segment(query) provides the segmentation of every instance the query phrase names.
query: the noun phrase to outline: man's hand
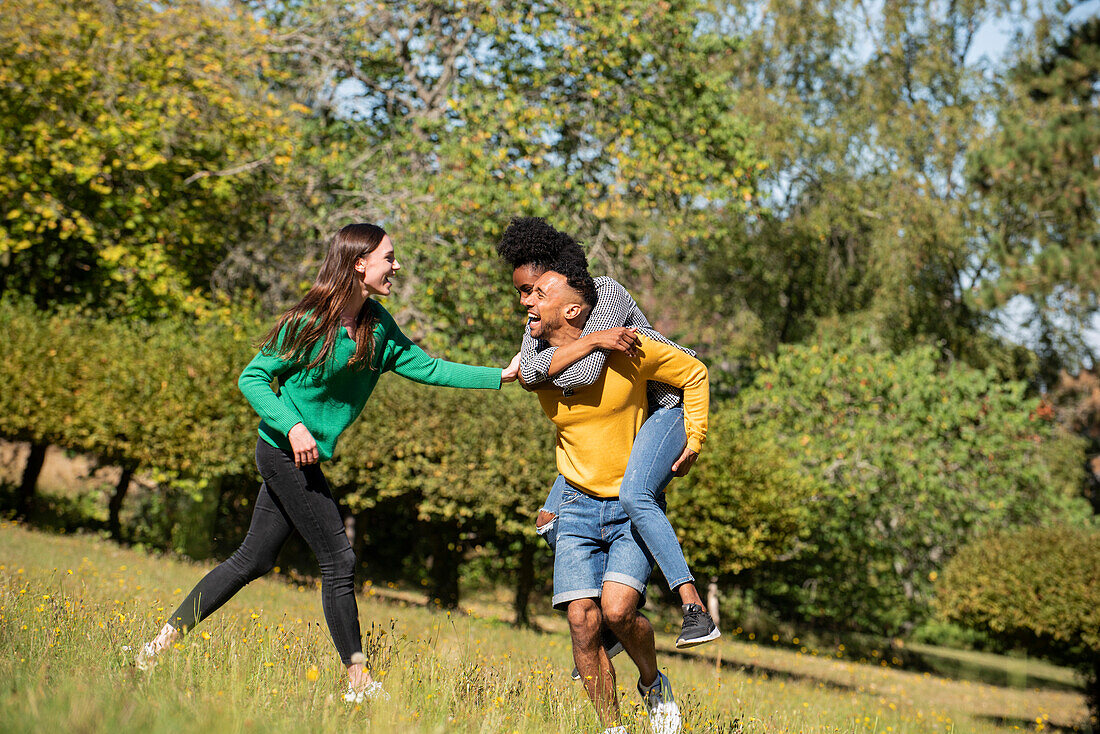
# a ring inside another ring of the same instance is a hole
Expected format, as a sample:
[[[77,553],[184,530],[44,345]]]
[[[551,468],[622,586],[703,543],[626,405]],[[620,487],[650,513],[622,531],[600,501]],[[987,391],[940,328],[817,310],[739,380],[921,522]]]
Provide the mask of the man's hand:
[[[317,463],[319,459],[319,452],[315,440],[303,423],[297,423],[288,431],[288,436],[296,466],[300,467]]]
[[[631,356],[636,356],[636,347],[639,340],[635,328],[623,327],[615,327],[610,329],[593,332],[585,337],[594,348],[621,351]]]
[[[514,381],[519,377],[520,371],[521,353],[517,352],[510,362],[502,371],[501,382],[506,383]]]
[[[698,457],[698,453],[690,449],[685,447],[681,455],[674,463],[671,468],[675,477],[682,477],[687,475]]]

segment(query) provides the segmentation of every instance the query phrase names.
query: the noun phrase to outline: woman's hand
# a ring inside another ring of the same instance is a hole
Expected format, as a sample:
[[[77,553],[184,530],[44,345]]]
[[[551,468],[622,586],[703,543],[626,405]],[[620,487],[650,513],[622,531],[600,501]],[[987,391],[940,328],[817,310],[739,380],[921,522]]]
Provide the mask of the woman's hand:
[[[630,356],[635,356],[638,340],[636,329],[631,327],[615,327],[610,329],[593,332],[585,337],[594,348],[621,351]]]
[[[315,439],[304,425],[299,422],[292,427],[288,433],[288,437],[292,450],[296,466],[301,467],[317,463],[319,459],[319,453]]]
[[[681,455],[671,467],[674,476],[681,477],[686,476],[698,457],[698,453],[690,449],[685,447]]]
[[[503,368],[501,379],[502,384],[514,381],[519,377],[520,371],[520,364],[521,354],[517,352],[510,362],[507,367]]]

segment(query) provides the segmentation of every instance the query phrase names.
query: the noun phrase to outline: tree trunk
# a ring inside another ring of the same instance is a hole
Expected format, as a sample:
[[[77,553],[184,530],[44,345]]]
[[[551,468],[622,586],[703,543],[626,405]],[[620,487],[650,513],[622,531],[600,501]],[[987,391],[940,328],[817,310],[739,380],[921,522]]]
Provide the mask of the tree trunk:
[[[708,612],[711,616],[716,626],[720,625],[719,608],[719,594],[718,590],[717,577],[712,576],[708,584],[707,591],[707,598],[706,603]]]
[[[1091,676],[1086,677],[1085,696],[1090,718],[1090,724],[1093,731],[1100,731],[1100,655],[1093,660],[1093,664]]]
[[[108,526],[111,537],[117,542],[123,542],[121,527],[119,516],[124,499],[129,489],[135,468],[133,465],[124,465],[114,492],[109,502]]]
[[[459,572],[461,561],[461,548],[456,528],[449,526],[435,526],[430,529],[432,555],[430,592],[432,601],[437,600],[444,609],[456,609],[459,604]]]
[[[36,485],[43,466],[48,445],[31,442],[30,451],[26,461],[21,481],[16,498],[16,511],[17,517],[26,518],[34,503],[34,497]]]
[[[356,519],[354,515],[348,515],[344,517],[343,523],[346,537],[347,537],[350,545],[354,548],[356,534],[355,530],[356,524]]]
[[[514,621],[515,626],[530,628],[534,627],[530,615],[529,606],[530,596],[534,586],[534,567],[535,545],[524,538],[521,547],[515,592],[514,605],[515,616]]]

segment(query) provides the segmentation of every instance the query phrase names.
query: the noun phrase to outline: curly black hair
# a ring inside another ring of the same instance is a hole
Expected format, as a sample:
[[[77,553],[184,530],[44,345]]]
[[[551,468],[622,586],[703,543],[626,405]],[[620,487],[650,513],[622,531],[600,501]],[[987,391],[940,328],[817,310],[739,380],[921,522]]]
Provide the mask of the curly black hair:
[[[513,219],[505,230],[497,247],[497,253],[513,270],[527,264],[543,270],[561,271],[556,267],[559,262],[579,263],[581,268],[587,269],[587,259],[581,246],[569,235],[556,229],[541,217],[519,217]]]
[[[568,285],[583,297],[584,303],[593,308],[597,302],[597,293],[593,279],[584,264],[574,259],[567,258],[558,261],[551,269],[565,277]]]

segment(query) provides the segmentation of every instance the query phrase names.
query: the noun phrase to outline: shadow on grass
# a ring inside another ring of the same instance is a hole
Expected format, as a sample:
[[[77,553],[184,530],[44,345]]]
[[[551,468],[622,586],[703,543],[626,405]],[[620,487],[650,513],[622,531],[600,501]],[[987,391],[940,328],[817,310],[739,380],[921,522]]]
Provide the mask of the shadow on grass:
[[[1071,692],[1080,692],[1084,691],[1082,679],[1070,669],[1059,667],[1034,658],[1021,657],[1010,652],[999,654],[945,648],[923,644],[908,644],[900,653],[904,669],[919,672],[927,672],[942,678],[976,681],[1000,687],[1026,689],[1035,688]]]
[[[778,667],[736,659],[728,659],[724,657],[717,663],[725,670],[740,672],[755,676],[765,676],[769,679],[787,681],[801,681],[817,683],[822,685],[828,689],[840,691],[857,691],[862,685],[854,683],[844,683],[830,678],[809,673],[801,673]],[[716,662],[715,658],[709,655],[701,656],[695,653],[673,648],[658,646],[658,653],[672,657],[699,662],[704,662],[712,665]]]
[[[96,516],[101,494],[98,490],[90,490],[74,496],[66,496],[36,492],[23,522],[37,530],[62,534],[84,531],[94,533],[107,532],[107,521]],[[5,516],[13,516],[17,490],[13,484],[0,484],[0,506]]]
[[[1018,728],[1024,731],[1037,730],[1038,724],[1034,719],[988,715],[974,715],[975,719],[985,721],[995,725],[1007,728]],[[1049,721],[1043,721],[1042,731],[1058,734],[1093,734],[1094,730],[1086,721],[1072,726],[1055,724]]]

